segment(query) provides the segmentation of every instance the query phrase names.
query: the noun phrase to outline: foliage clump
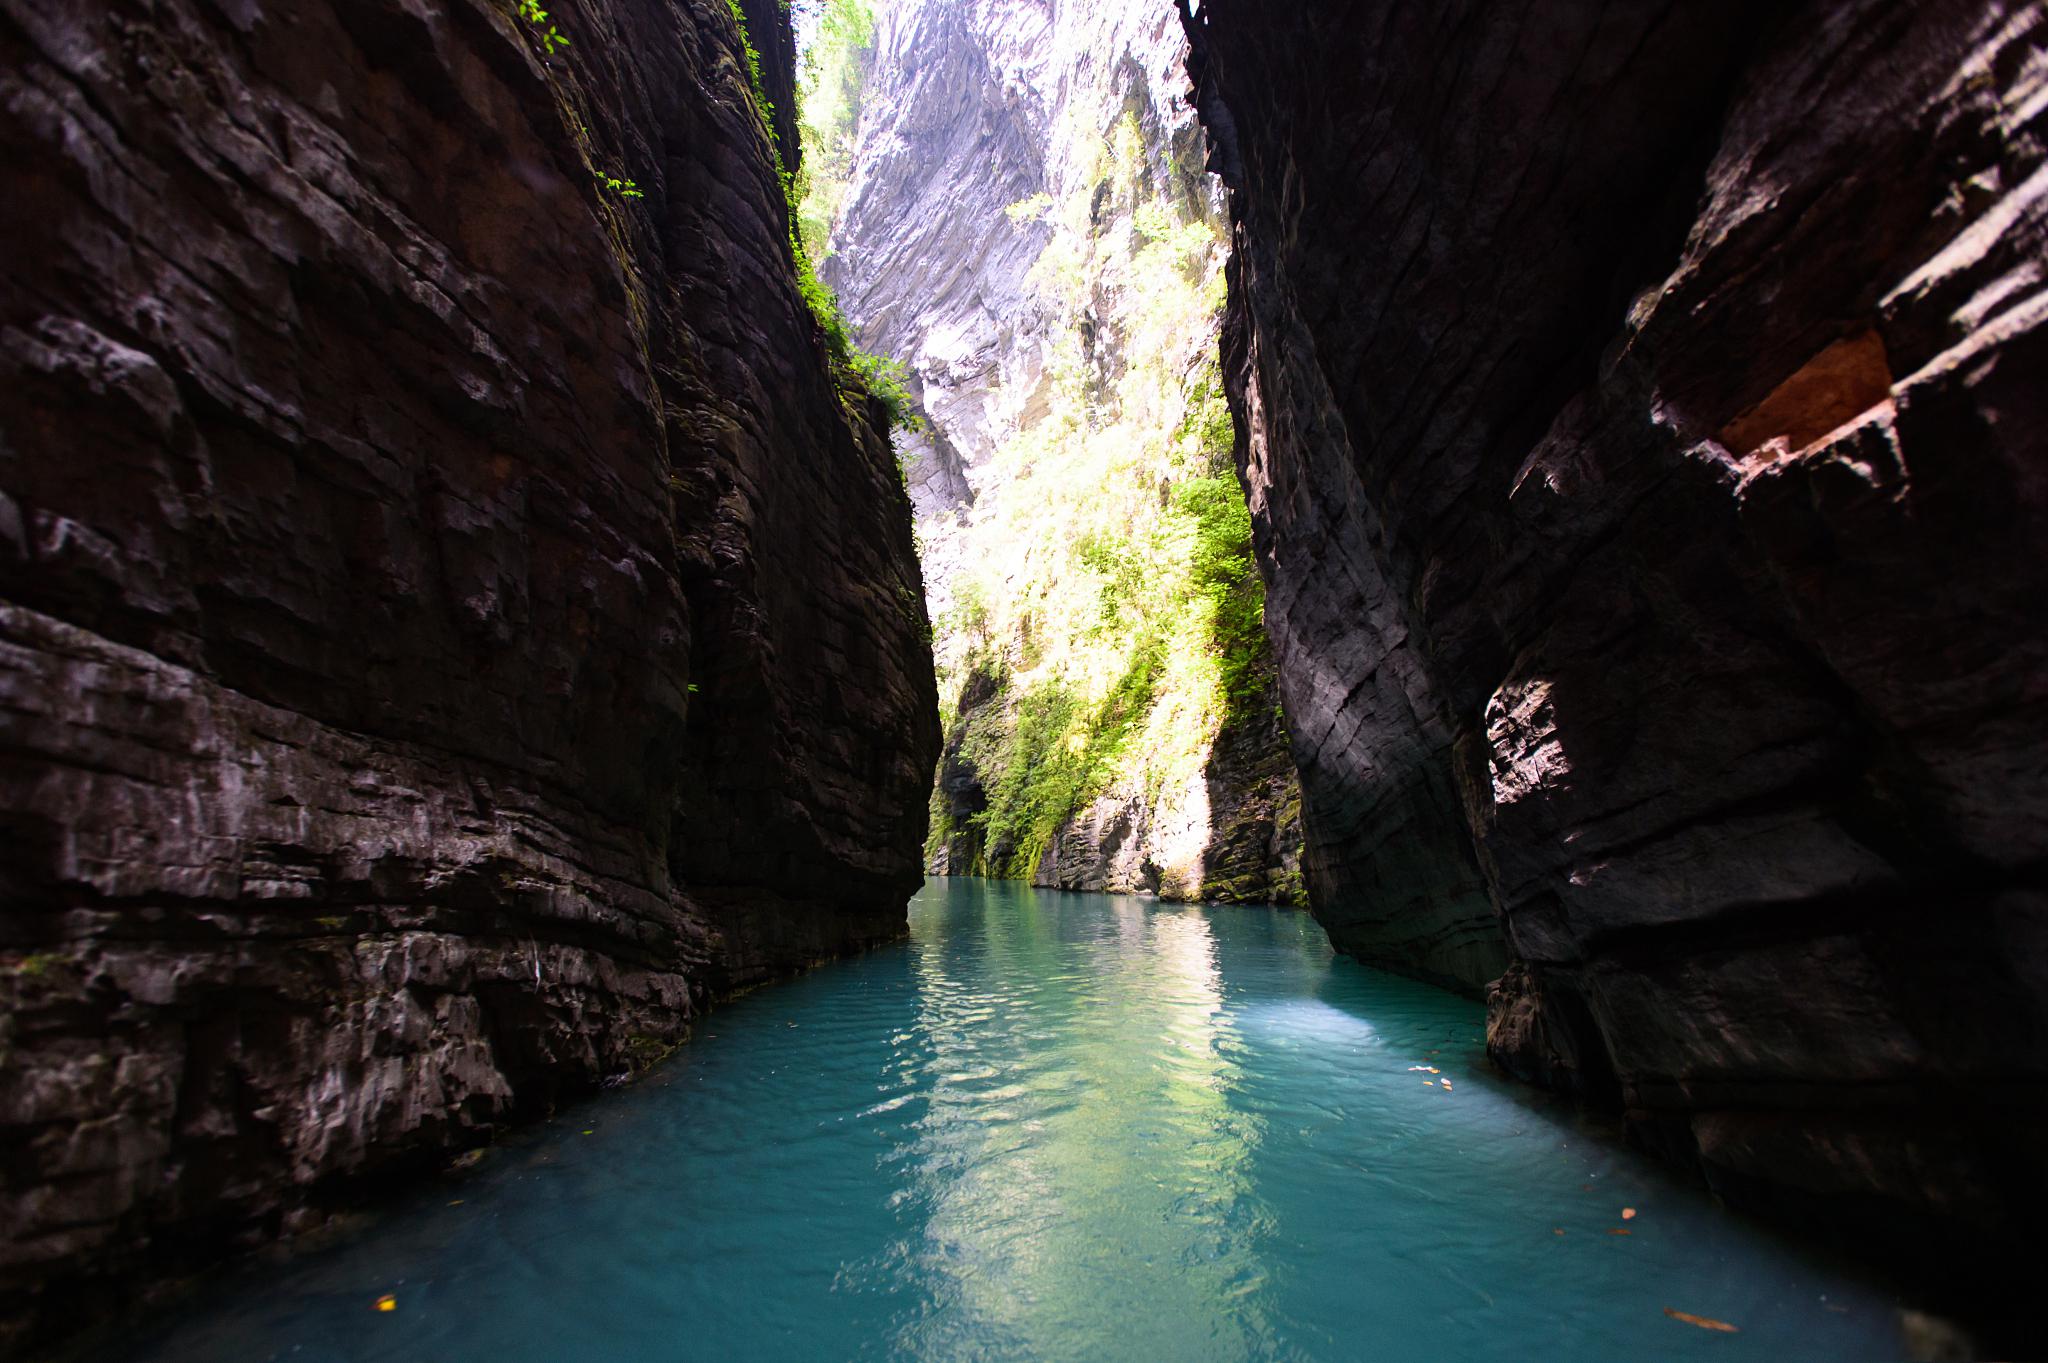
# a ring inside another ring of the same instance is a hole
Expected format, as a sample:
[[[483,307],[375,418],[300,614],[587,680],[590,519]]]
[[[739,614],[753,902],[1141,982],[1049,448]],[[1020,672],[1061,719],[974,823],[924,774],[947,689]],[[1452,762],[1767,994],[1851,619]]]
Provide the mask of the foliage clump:
[[[570,45],[569,39],[552,23],[548,12],[539,5],[538,0],[516,0],[515,12],[519,18],[527,24],[542,47],[544,55],[551,56]]]
[[[826,0],[816,8],[816,20],[802,58],[799,122],[804,150],[798,209],[800,239],[811,258],[823,261],[830,253],[830,236],[844,205],[857,148],[857,131],[862,100],[874,59],[877,14],[869,0]]]
[[[740,0],[727,0],[729,11],[738,31],[754,97],[772,133],[775,125],[775,108],[766,96],[760,56],[751,39],[747,22]]]

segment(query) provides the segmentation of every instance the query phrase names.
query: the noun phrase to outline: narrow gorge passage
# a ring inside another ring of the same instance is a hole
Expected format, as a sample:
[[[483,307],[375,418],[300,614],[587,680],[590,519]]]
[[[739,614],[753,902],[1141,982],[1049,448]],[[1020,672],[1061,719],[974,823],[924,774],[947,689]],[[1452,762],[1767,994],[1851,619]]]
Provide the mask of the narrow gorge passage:
[[[208,1358],[1294,1359],[1967,1358],[2048,1350],[2048,658],[2048,6],[1996,0],[0,0],[0,1358],[149,1363]]]
[[[1183,906],[961,878],[934,881],[910,905],[911,941],[734,1002],[648,1084],[585,1106],[494,1152],[475,1171],[381,1215],[347,1245],[223,1282],[201,1308],[105,1363],[286,1359],[325,1363],[471,1358],[517,1363],[588,1359],[887,1359],[926,1363],[1099,1359],[1226,1363],[1252,1359],[1685,1360],[1885,1359],[1905,1356],[1894,1303],[1841,1268],[1778,1243],[1572,1112],[1495,1074],[1484,1055],[1482,1008],[1454,995],[1335,958],[1312,920],[1283,908]],[[1687,1326],[1665,1308],[1739,1326],[1739,1335]]]

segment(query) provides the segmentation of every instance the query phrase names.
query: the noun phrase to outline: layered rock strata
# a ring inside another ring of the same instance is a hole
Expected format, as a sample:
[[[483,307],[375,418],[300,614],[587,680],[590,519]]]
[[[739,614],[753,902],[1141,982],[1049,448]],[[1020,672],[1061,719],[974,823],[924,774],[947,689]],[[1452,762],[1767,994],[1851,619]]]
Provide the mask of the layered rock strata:
[[[661,1055],[716,993],[900,933],[919,864],[938,726],[908,506],[875,414],[836,391],[818,330],[795,290],[783,196],[734,15],[722,0],[560,0],[550,16],[566,47],[487,0],[5,4],[0,30],[6,260],[0,282],[0,1300],[5,1342],[144,1280],[310,1223],[373,1177],[427,1163]],[[769,99],[787,109],[793,53],[779,6],[748,5]]]
[[[1841,0],[1793,5],[1256,3],[1207,0],[1188,16],[1200,105],[1236,222],[1226,354],[1283,692],[1303,786],[1311,896],[1337,944],[1368,961],[1491,993],[1490,1049],[1514,1073],[1619,1104],[1640,1140],[1698,1165],[1722,1192],[1914,1251],[2028,1245],[2048,1195],[2048,466],[2042,433],[2048,394],[2048,17],[2034,4]]]

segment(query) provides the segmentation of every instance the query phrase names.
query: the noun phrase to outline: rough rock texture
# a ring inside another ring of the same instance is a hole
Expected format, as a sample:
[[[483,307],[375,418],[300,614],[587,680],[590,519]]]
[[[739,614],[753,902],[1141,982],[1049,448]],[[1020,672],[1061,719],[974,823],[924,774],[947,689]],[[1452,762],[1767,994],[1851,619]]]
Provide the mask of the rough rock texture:
[[[543,62],[531,31],[487,0],[308,0],[304,3],[0,2],[5,260],[0,285],[0,1280],[0,1345],[136,1282],[308,1223],[371,1175],[430,1160],[663,1052],[716,992],[899,933],[918,867],[938,724],[907,505],[871,415],[844,407],[793,279],[781,191],[723,0],[564,0],[549,7],[573,46]],[[784,107],[792,59],[779,8],[762,2],[752,24]]]
[[[1059,303],[1034,273],[1053,234],[1041,216],[1008,211],[1035,196],[1091,188],[1104,171],[1089,158],[1097,139],[1126,109],[1138,118],[1150,156],[1145,170],[1162,194],[1224,220],[1219,186],[1201,172],[1202,134],[1186,98],[1185,38],[1168,9],[1113,0],[1000,0],[968,6],[953,0],[900,0],[883,10],[862,102],[853,177],[822,273],[864,346],[905,362],[928,432],[908,435],[904,447],[935,609],[942,614],[962,560],[976,551],[968,522],[977,498],[1002,495],[1005,478],[993,459],[1005,438],[1043,414],[1052,381]],[[1104,299],[1104,314],[1122,303]]]
[[[956,719],[947,737],[935,781],[934,804],[947,816],[945,826],[933,830],[937,846],[928,849],[927,870],[936,875],[971,875],[981,855],[983,838],[981,826],[973,820],[987,809],[988,801],[982,775],[972,756],[965,751],[968,730],[978,713],[998,698],[1001,682],[991,671],[976,667],[964,680],[955,703]]]
[[[1306,902],[1301,877],[1302,832],[1299,788],[1288,755],[1286,736],[1269,707],[1225,725],[1217,734],[1208,760],[1184,792],[1170,792],[1156,803],[1142,790],[1117,791],[1093,802],[1058,831],[1031,879],[1034,885],[1092,892],[1158,895],[1166,899],[1297,906]],[[1176,866],[1199,867],[1199,876],[1176,879]]]
[[[882,11],[861,104],[852,179],[822,272],[864,347],[905,362],[929,431],[908,437],[904,449],[919,520],[927,526],[928,585],[942,609],[957,555],[943,530],[973,505],[977,480],[969,469],[986,465],[1005,429],[1043,393],[1049,318],[1027,279],[1049,235],[1041,224],[1012,221],[1005,209],[1045,189],[1051,113],[1044,99],[1052,22],[1049,8],[1038,0],[982,5],[906,0]]]
[[[1227,724],[1219,733],[1203,776],[1212,834],[1205,848],[1202,899],[1207,901],[1260,903],[1305,906],[1307,902],[1302,876],[1303,834],[1300,787],[1289,753],[1288,738],[1277,707],[1269,705]]]
[[[1727,1193],[1917,1248],[2027,1244],[2048,1205],[2048,458],[2048,288],[2048,20],[2018,0],[1841,0],[1793,5],[1260,3],[1207,0],[1190,20],[1202,109],[1238,224],[1227,351],[1284,694],[1303,783],[1311,896],[1340,946],[1366,959],[1477,988],[1493,977],[1491,1049],[1514,1072],[1620,1103],[1639,1138],[1697,1164]]]
[[[1016,553],[992,532],[1001,499],[1018,495],[1019,467],[1005,447],[1049,415],[1069,329],[1078,326],[1094,393],[1090,418],[1114,419],[1115,389],[1129,359],[1120,336],[1154,301],[1138,293],[1096,287],[1075,318],[1060,275],[1071,267],[1049,219],[1076,196],[1092,204],[1091,228],[1105,240],[1131,232],[1132,204],[1120,200],[1100,150],[1127,116],[1137,131],[1144,193],[1224,233],[1221,185],[1200,170],[1204,141],[1188,97],[1185,36],[1170,6],[1115,0],[900,1],[883,8],[861,104],[852,178],[823,271],[864,347],[904,361],[926,430],[903,439],[942,662],[949,656],[946,621],[961,583],[993,554]],[[1037,885],[1240,901],[1299,903],[1299,797],[1285,739],[1268,702],[1215,733],[1208,762],[1163,792],[1130,780],[1087,804],[1062,825],[1031,875]],[[984,854],[980,829],[961,825],[988,804],[963,735],[976,708],[1005,701],[975,661],[963,664],[956,718],[938,783],[951,830],[931,854],[934,873],[971,873]],[[1213,365],[1218,320],[1205,316],[1186,341],[1197,363]]]

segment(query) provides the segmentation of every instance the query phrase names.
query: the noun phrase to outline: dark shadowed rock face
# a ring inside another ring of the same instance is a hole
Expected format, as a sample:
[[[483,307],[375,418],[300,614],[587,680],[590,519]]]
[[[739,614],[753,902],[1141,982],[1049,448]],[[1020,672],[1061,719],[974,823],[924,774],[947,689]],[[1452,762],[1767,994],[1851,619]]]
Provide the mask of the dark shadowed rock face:
[[[1201,105],[1238,222],[1228,350],[1273,635],[1304,794],[1311,896],[1339,946],[1364,958],[1493,992],[1492,1050],[1517,1074],[1619,1102],[1642,1140],[1698,1163],[1725,1192],[1905,1238],[1932,1224],[1966,1241],[2039,1223],[2048,1145],[2048,721],[2048,300],[2041,263],[2048,236],[2048,21],[2030,4],[1843,0],[1798,5],[1206,3],[1194,30]]]
[[[573,46],[543,64],[528,29],[487,0],[64,4],[3,0],[0,75],[6,256],[0,298],[0,1315],[13,1331],[137,1279],[308,1223],[367,1175],[426,1161],[661,1054],[715,993],[899,933],[916,883],[938,732],[908,505],[874,420],[843,407],[792,279],[782,196],[724,0],[634,0],[550,6]],[[768,82],[786,109],[790,54],[776,7],[752,5]]]

